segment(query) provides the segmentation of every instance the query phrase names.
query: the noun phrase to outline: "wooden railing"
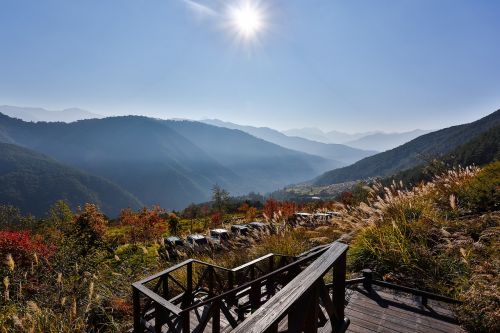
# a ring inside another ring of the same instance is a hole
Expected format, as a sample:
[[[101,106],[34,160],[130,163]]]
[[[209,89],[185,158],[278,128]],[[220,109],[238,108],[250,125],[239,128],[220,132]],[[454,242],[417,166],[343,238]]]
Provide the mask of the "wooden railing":
[[[335,241],[323,254],[285,286],[271,299],[233,330],[234,333],[243,333],[278,332],[278,327],[286,317],[287,332],[345,332],[350,320],[344,317],[346,262],[347,245]],[[332,269],[332,292],[330,293],[323,278]]]
[[[298,274],[329,248],[329,246],[320,246],[297,257],[286,256],[277,254],[269,254],[233,269],[229,269],[193,259],[187,260],[164,271],[132,284],[134,309],[134,332],[162,332],[162,328],[166,328],[170,332],[202,332],[210,321],[213,332],[219,332],[222,315],[233,328],[237,327],[245,318],[245,313],[255,311],[275,294],[283,286],[287,285]],[[192,317],[196,317],[195,323],[192,328]]]
[[[347,280],[345,284],[349,286],[357,284],[362,284],[365,290],[369,292],[372,291],[372,285],[407,293],[420,297],[421,303],[422,305],[426,306],[429,299],[452,304],[461,304],[462,302],[456,299],[441,295],[409,287],[399,285],[380,280],[373,279],[373,272],[369,269],[363,269],[362,272],[362,277],[348,280]]]

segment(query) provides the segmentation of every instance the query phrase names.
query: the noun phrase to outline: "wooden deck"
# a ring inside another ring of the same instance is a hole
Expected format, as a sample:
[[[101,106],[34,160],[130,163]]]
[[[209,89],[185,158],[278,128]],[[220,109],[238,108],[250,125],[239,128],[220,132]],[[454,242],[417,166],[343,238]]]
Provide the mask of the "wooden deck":
[[[358,333],[381,332],[410,333],[440,333],[465,332],[457,323],[451,310],[451,304],[459,304],[460,301],[444,296],[375,279],[372,271],[368,269],[362,271],[362,277],[346,280],[346,259],[347,245],[337,242],[316,248],[296,257],[288,257],[277,254],[269,254],[233,269],[229,269],[192,259],[188,260],[133,284],[134,314],[134,333],[198,333],[205,332],[260,333],[297,332],[314,333],[349,332]],[[185,279],[179,279],[180,273],[185,273]]]
[[[345,312],[346,316],[350,319],[350,324],[346,332],[359,333],[384,332],[408,333],[410,332],[427,333],[442,333],[465,332],[456,322],[448,304],[429,300],[427,306],[423,306],[418,298],[412,295],[404,293],[398,293],[384,289],[374,290],[370,295],[361,287],[348,290],[346,297],[348,301]]]
[[[346,295],[347,305],[344,314],[351,320],[347,332],[360,333],[385,332],[390,333],[466,333],[456,322],[448,304],[429,300],[428,306],[422,306],[418,298],[410,294],[400,293],[380,288],[370,295],[362,287],[347,290]],[[191,327],[196,327],[199,323],[201,318],[208,307],[204,307],[193,312],[190,317]],[[232,332],[232,327],[223,316],[220,323],[220,332]],[[279,323],[278,332],[283,333],[288,332],[288,318],[286,317]],[[202,332],[212,332],[212,322],[210,320]],[[236,319],[237,314],[231,311]],[[172,332],[165,329],[161,332]]]

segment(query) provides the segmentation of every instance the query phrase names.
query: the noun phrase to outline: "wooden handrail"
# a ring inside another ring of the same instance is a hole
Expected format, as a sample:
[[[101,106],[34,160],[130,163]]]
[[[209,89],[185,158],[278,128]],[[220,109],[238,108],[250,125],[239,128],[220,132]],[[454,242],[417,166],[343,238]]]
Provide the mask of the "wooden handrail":
[[[334,242],[323,254],[285,286],[273,297],[233,330],[234,333],[259,333],[268,331],[276,327],[279,322],[302,297],[315,288],[320,280],[323,281],[323,277],[341,256],[345,255],[348,247],[345,243]],[[343,306],[344,299],[335,301],[341,301]]]
[[[222,299],[235,294],[240,291],[248,288],[255,284],[263,281],[275,275],[288,271],[293,267],[298,266],[316,256],[319,256],[319,253],[315,253],[315,254],[302,258],[262,276],[246,283],[245,283],[211,298],[198,303],[190,307],[183,309],[182,312],[186,312],[194,309],[211,303],[215,300]]]
[[[194,259],[188,259],[169,268],[152,275],[141,280],[136,282],[136,283],[140,284],[144,284],[161,277],[164,275],[176,270],[194,261]]]
[[[215,328],[222,312],[229,321],[234,328],[239,324],[228,311],[228,307],[234,307],[238,314],[238,321],[244,320],[241,310],[250,309],[255,312],[262,304],[261,299],[264,295],[261,288],[265,286],[265,292],[269,301],[276,292],[276,284],[284,286],[306,266],[326,252],[334,248],[348,248],[345,244],[333,243],[332,247],[328,245],[316,247],[296,257],[271,253],[239,266],[232,269],[222,267],[194,259],[189,259],[137,282],[132,285],[134,309],[134,331],[142,333],[148,324],[149,317],[154,316],[154,324],[147,329],[161,330],[162,325],[166,324],[176,332],[191,332],[189,320],[193,310],[204,306],[209,311],[200,320],[198,331],[204,326],[213,315]],[[321,300],[331,305],[327,310],[330,317],[334,313],[339,314],[343,317],[343,301],[337,311],[333,306],[331,300],[324,300],[325,296],[328,292],[321,278]],[[341,286],[342,294],[337,293],[337,297],[344,297],[345,267],[339,270],[344,275],[336,284]],[[172,297],[169,291],[170,283],[179,286],[182,290],[181,294]],[[179,282],[172,273],[182,269],[186,274],[186,281]],[[204,267],[196,283],[193,277],[197,264]],[[194,298],[201,292],[208,294],[200,301]],[[241,304],[237,302],[247,295],[249,299]],[[341,264],[340,266],[345,266],[345,252]],[[311,319],[311,322],[318,322],[318,318]],[[282,258],[275,261],[275,257]],[[238,278],[239,273],[244,274]],[[316,289],[318,296],[320,290]],[[334,319],[330,318],[333,325]]]
[[[426,300],[429,299],[443,302],[453,304],[459,304],[463,303],[459,300],[445,296],[421,290],[414,288],[403,286],[391,283],[385,281],[377,280],[373,279],[373,272],[369,269],[363,269],[363,277],[351,279],[346,281],[346,285],[358,284],[362,283],[366,290],[370,291],[372,285],[375,285],[386,288],[404,292],[418,296],[422,297],[422,303],[426,303]]]
[[[273,253],[269,253],[269,254],[263,256],[255,259],[251,261],[241,265],[232,269],[233,272],[236,272],[252,265],[263,261],[268,258],[276,256],[277,255]]]
[[[159,295],[152,291],[148,288],[140,284],[134,282],[133,287],[148,297],[158,304],[162,306],[173,313],[174,314],[178,316],[181,312],[182,310],[178,307],[170,302]]]

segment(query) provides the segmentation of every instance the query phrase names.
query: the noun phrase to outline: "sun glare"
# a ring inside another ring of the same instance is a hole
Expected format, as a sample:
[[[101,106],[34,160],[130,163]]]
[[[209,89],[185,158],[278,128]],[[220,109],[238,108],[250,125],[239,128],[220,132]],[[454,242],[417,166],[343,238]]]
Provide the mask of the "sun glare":
[[[238,34],[242,37],[246,39],[251,39],[255,37],[259,31],[261,31],[263,27],[263,15],[261,11],[257,6],[257,5],[249,1],[244,3],[243,3],[236,7],[230,9],[230,18],[231,24]]]

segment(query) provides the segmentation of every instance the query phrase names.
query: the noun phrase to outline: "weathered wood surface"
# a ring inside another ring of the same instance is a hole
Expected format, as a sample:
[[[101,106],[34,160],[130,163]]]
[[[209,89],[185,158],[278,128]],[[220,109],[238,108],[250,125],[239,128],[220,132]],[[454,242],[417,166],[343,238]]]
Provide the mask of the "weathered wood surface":
[[[296,257],[289,257],[278,255],[267,255],[233,269],[228,269],[193,260],[188,260],[167,270],[133,284],[134,314],[135,333],[152,332],[158,333],[173,332],[234,332],[238,333],[319,332],[323,333],[344,332],[349,319],[348,332],[363,333],[369,332],[424,333],[464,332],[455,322],[449,305],[441,301],[450,302],[444,297],[372,279],[372,273],[367,270],[362,271],[364,277],[347,281],[349,286],[357,286],[346,290],[345,270],[347,245],[335,242],[326,246],[316,248]],[[176,277],[178,272],[185,273],[185,281]]]
[[[264,332],[271,329],[273,325],[277,325],[282,317],[306,294],[306,291],[318,289],[314,287],[326,272],[337,260],[340,256],[344,255],[347,249],[347,245],[341,243],[335,242],[330,248],[298,275],[292,282],[288,284],[267,302],[257,310],[247,319],[235,328],[233,332],[238,333],[257,333]],[[295,315],[288,318],[289,324],[299,317],[304,316],[311,311],[316,311],[314,305],[306,309],[292,309],[291,313]]]
[[[348,292],[348,304],[345,311],[346,315],[350,320],[350,324],[346,332],[359,333],[386,332],[391,333],[461,333],[465,332],[456,322],[450,309],[449,305],[434,301],[429,301],[427,306],[422,306],[419,298],[412,295],[401,293],[397,293],[383,289],[375,289],[373,293],[367,293],[364,289],[360,288]]]

